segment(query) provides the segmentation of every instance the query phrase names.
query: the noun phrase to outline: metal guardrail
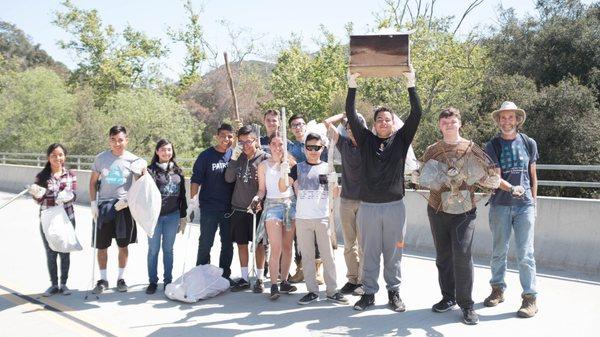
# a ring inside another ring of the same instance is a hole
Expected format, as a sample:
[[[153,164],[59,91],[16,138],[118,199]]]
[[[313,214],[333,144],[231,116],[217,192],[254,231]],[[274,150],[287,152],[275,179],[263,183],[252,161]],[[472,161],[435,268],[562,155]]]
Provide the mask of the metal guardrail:
[[[22,153],[0,152],[0,163],[5,164],[21,164],[42,167],[45,163],[47,159],[45,154],[35,153]],[[581,171],[600,172],[600,165],[566,165],[544,164],[539,164],[536,166],[538,170],[571,171]],[[595,188],[600,188],[600,182],[571,181],[538,180],[538,186],[568,187]],[[67,158],[67,165],[79,170],[84,169],[90,169],[95,156],[85,155],[69,155]],[[179,164],[186,173],[190,173],[196,158],[176,158]]]

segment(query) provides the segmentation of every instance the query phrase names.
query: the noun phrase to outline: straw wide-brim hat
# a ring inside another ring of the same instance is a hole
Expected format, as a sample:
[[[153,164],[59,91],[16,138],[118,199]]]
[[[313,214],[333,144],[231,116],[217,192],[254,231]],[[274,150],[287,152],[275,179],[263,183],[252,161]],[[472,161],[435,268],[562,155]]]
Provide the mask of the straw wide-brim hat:
[[[518,125],[518,126],[522,126],[525,121],[526,117],[526,114],[524,110],[517,107],[518,106],[514,103],[509,101],[504,101],[501,105],[500,109],[493,111],[491,115],[492,117],[495,122],[499,122],[499,116],[501,112],[506,111],[514,111],[517,117],[521,116],[521,120]]]

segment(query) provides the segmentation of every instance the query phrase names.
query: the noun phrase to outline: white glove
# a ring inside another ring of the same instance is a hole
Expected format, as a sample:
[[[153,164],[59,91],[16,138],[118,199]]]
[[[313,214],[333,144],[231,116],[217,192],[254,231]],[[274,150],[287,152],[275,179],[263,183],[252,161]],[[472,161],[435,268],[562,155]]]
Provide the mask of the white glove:
[[[416,185],[419,185],[420,177],[420,172],[417,170],[413,170],[411,174],[411,182]]]
[[[494,175],[486,178],[481,184],[482,186],[487,188],[496,189],[499,187],[501,180],[499,176],[498,175]]]
[[[91,205],[90,205],[92,216],[94,220],[94,222],[96,222],[99,214],[99,210],[98,208],[97,201],[91,201]]]
[[[261,201],[259,197],[260,196],[255,195],[252,200],[249,206],[248,205],[248,210],[255,213],[259,211],[261,207]]]
[[[128,204],[126,199],[120,199],[115,203],[114,207],[116,211],[119,211],[128,207]]]
[[[56,199],[56,203],[59,205],[61,205],[74,199],[74,194],[72,191],[68,190],[63,190],[59,192]]]
[[[196,194],[193,198],[189,200],[188,205],[187,214],[189,221],[189,222],[193,222],[193,221],[195,217],[195,211],[199,209],[199,194]]]
[[[351,88],[357,88],[357,78],[361,75],[358,73],[350,73],[350,71],[348,69],[347,75],[348,87]]]
[[[178,233],[184,234],[187,223],[187,219],[185,218],[180,218],[178,230]]]
[[[523,195],[525,192],[525,190],[523,186],[518,185],[516,186],[511,186],[510,191],[510,192],[513,197],[518,197],[516,198],[523,196]]]
[[[33,197],[38,199],[43,197],[44,196],[46,192],[46,188],[44,188],[36,184],[33,184],[28,187],[28,193],[32,195]]]
[[[239,143],[238,144],[234,149],[232,153],[231,160],[237,160],[242,153],[243,151],[243,145]]]
[[[411,69],[407,72],[404,72],[403,75],[406,79],[406,83],[408,88],[416,87],[415,86],[416,82],[416,78],[414,70],[412,66],[413,65],[409,65],[409,69]]]
[[[282,177],[285,176],[287,176],[290,172],[290,167],[288,162],[287,161],[280,163],[280,170]]]
[[[136,160],[131,163],[130,168],[131,172],[137,175],[141,175],[146,171],[147,163],[145,159],[139,158],[140,159]]]

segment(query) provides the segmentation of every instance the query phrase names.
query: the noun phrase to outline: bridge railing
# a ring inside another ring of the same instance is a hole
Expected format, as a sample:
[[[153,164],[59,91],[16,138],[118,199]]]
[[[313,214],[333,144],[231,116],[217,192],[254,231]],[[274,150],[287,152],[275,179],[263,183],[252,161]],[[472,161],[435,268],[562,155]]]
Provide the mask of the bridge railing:
[[[0,163],[42,167],[46,162],[46,155],[42,153],[22,153],[0,152]],[[567,165],[545,164],[538,164],[537,169],[543,171],[577,171],[600,172],[600,165]],[[538,185],[542,186],[565,187],[596,188],[600,188],[600,182],[592,181],[566,181],[544,180],[539,180]],[[94,160],[95,156],[85,155],[69,155],[67,158],[67,166],[79,170],[89,170]],[[191,173],[192,168],[196,158],[177,158],[177,161],[187,174]],[[151,158],[145,158],[148,160]]]

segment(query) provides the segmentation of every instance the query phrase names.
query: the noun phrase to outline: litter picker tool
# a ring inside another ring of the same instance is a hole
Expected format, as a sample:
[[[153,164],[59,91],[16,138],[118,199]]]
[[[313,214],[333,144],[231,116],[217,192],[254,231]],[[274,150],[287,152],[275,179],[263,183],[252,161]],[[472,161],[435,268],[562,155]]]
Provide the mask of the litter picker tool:
[[[231,69],[228,60],[228,56],[226,52],[224,52],[224,57],[225,63],[228,79],[229,86],[232,94],[233,99],[234,111],[234,116],[233,116],[236,120],[240,120],[238,106],[237,98],[234,85]]]
[[[25,189],[13,197],[12,198],[1,205],[0,204],[0,209],[1,209],[8,205],[14,201],[28,192],[29,188],[25,188]]]

